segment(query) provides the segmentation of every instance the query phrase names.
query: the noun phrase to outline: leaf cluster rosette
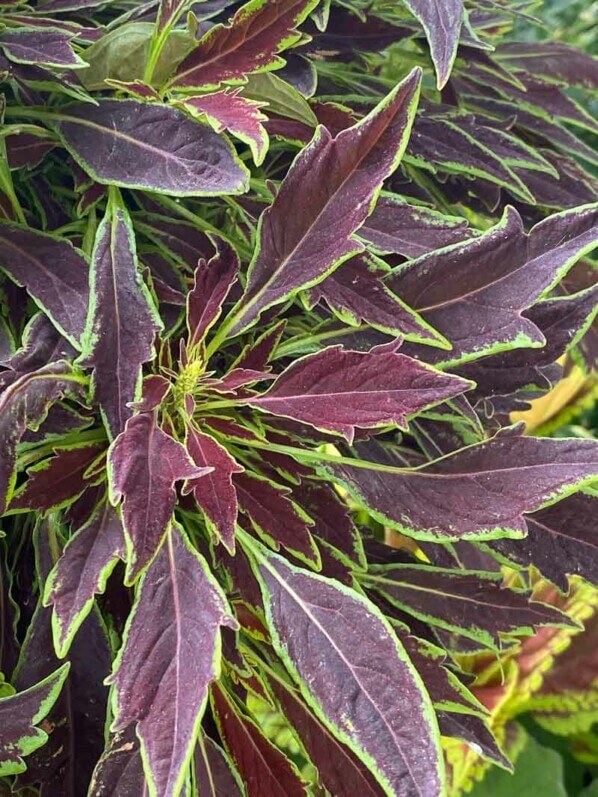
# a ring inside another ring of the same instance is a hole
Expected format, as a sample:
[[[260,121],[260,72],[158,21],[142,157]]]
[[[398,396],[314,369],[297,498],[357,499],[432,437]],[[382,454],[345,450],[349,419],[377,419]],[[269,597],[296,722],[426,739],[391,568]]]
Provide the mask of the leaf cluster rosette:
[[[598,239],[593,120],[579,96],[598,85],[596,60],[563,44],[515,42],[507,33],[524,11],[486,2],[267,0],[232,1],[0,0],[1,133],[0,138],[0,506],[0,785],[48,796],[291,797],[318,793],[342,797],[439,797],[449,793],[443,746],[456,738],[499,767],[511,764],[486,724],[488,712],[469,689],[463,661],[474,652],[512,651],[538,628],[577,628],[575,620],[531,591],[530,572],[539,572],[565,594],[572,574],[598,584],[595,487],[598,476],[598,447],[593,440],[529,437],[508,418],[559,380],[564,360],[590,372],[596,364],[596,290],[591,252]],[[281,721],[287,743],[267,730],[268,712]]]

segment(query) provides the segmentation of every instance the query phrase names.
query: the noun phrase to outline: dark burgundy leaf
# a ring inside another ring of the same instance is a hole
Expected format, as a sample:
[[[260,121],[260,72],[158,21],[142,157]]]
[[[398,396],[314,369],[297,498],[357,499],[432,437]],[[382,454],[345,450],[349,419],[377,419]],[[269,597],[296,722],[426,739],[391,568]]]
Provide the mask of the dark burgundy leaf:
[[[543,575],[566,592],[568,585],[567,575],[579,575],[594,584],[598,584],[598,499],[579,492],[554,505],[526,517],[528,533],[525,539],[516,541],[498,540],[492,543],[492,548],[504,556],[522,566],[534,565]]]
[[[210,328],[216,321],[220,315],[223,304],[229,292],[236,281],[239,267],[239,259],[233,247],[223,240],[218,241],[219,252],[208,262],[200,261],[195,272],[195,280],[193,288],[187,296],[187,325],[189,332],[189,348],[193,347],[201,343]]]
[[[2,453],[0,460],[0,510],[5,511],[7,505],[10,501],[15,484],[16,476],[15,470],[18,445],[26,429],[42,421],[50,405],[66,394],[72,394],[78,386],[76,379],[69,365],[64,362],[50,364],[30,373],[26,373],[13,382],[0,396],[0,441]]]
[[[156,424],[155,413],[136,415],[129,419],[124,430],[112,444],[108,459],[110,490],[110,500],[114,505],[124,498],[122,513],[127,545],[127,576],[129,580],[135,579],[155,555],[163,540],[172,517],[176,499],[175,481],[198,478],[209,472],[209,468],[195,466],[184,446],[161,430]]]
[[[85,325],[89,296],[89,266],[82,253],[64,239],[12,224],[1,223],[0,228],[0,267],[19,285],[24,286],[35,301],[49,316],[61,333],[67,337],[72,344],[78,347]]]
[[[405,0],[407,6],[421,23],[428,41],[437,76],[437,89],[442,89],[448,81],[456,54],[464,15],[463,0]]]
[[[196,783],[199,794],[203,797],[243,797],[242,785],[232,763],[220,746],[215,743],[211,738],[200,732],[200,738],[197,745],[194,758]]]
[[[226,747],[236,764],[249,797],[306,797],[306,789],[295,767],[261,732],[255,723],[236,709],[231,700],[218,685],[214,685],[211,691],[213,704],[219,729]]]
[[[377,354],[348,351],[338,347],[330,347],[316,354],[300,359],[279,376],[271,388],[263,395],[245,400],[251,405],[272,414],[288,417],[325,430],[343,434],[350,442],[353,438],[355,427],[370,428],[393,423],[402,428],[407,428],[407,416],[461,393],[470,388],[470,383],[453,376],[444,374],[403,355],[389,352]]]
[[[28,469],[28,479],[15,493],[9,505],[9,511],[36,510],[44,513],[53,508],[57,508],[71,501],[83,492],[87,485],[86,471],[103,450],[103,444],[82,444],[71,448],[57,448],[51,458],[44,460]]]
[[[264,310],[292,296],[300,289],[314,284],[351,255],[363,250],[364,246],[351,236],[365,220],[383,180],[396,169],[407,142],[418,98],[421,72],[416,69],[363,120],[332,138],[325,128],[319,127],[313,140],[299,155],[284,180],[273,202],[260,218],[259,243],[249,268],[246,289],[230,332],[238,333],[251,326]]]
[[[327,579],[289,565],[282,558],[252,546],[253,553],[259,557],[257,566],[262,584],[266,614],[276,649],[299,684],[303,695],[323,723],[363,761],[386,791],[412,797],[423,794],[440,797],[443,789],[441,760],[435,718],[428,698],[414,669],[388,623],[372,604],[356,592]]]
[[[132,723],[136,726],[153,791],[161,797],[175,797],[179,794],[195,744],[199,720],[206,704],[208,684],[219,675],[219,630],[222,625],[235,626],[222,593],[206,564],[177,527],[173,527],[164,544],[140,582],[135,605],[127,623],[124,640],[110,680],[115,690],[115,718],[112,731],[125,731]]]
[[[359,235],[380,252],[395,252],[410,258],[415,258],[432,251],[473,237],[477,233],[467,226],[467,220],[445,215],[425,207],[410,205],[400,198],[390,195],[383,195],[378,201],[373,211],[359,231]]]
[[[91,278],[91,300],[86,332],[84,336],[82,365],[93,368],[92,388],[111,437],[116,437],[124,428],[126,421],[132,414],[129,404],[138,397],[142,365],[154,356],[153,344],[156,333],[161,327],[161,323],[138,269],[134,232],[127,211],[111,200],[106,214],[98,228],[92,257]]]
[[[327,727],[316,718],[297,691],[277,677],[269,677],[270,685],[284,713],[301,739],[312,761],[318,769],[319,783],[334,795],[359,795],[359,797],[381,797],[385,792],[357,756],[353,755],[349,749],[336,739]]]
[[[78,68],[86,66],[85,62],[76,54],[71,45],[72,36],[56,29],[28,28],[22,27],[20,28],[4,30],[0,35],[0,48],[10,60],[25,64],[36,64],[53,67],[66,68]]]
[[[290,551],[310,562],[318,562],[318,553],[308,526],[311,522],[302,510],[287,497],[291,490],[275,486],[269,481],[246,472],[233,475],[233,484],[236,491],[240,508],[249,518],[254,528],[267,540],[277,548],[282,545]]]
[[[189,426],[187,431],[186,448],[193,462],[200,467],[214,469],[200,479],[188,481],[184,491],[193,491],[195,499],[204,512],[209,527],[222,542],[230,553],[234,553],[235,545],[234,538],[238,511],[237,494],[232,480],[233,474],[241,473],[243,469],[219,443],[210,435],[202,433],[193,426]]]
[[[67,663],[36,685],[22,692],[0,699],[0,776],[17,774],[26,770],[26,763],[22,758],[44,745],[48,735],[38,727],[57,699],[67,676],[69,667]]]
[[[520,437],[520,430],[507,429],[490,440],[461,450],[415,470],[380,466],[378,470],[343,464],[320,466],[332,474],[377,516],[407,534],[427,540],[446,540],[463,538],[490,539],[497,537],[523,537],[527,529],[526,516],[544,505],[578,489],[593,478],[598,471],[598,445],[593,441]]]
[[[243,193],[247,187],[247,170],[236,157],[231,146],[224,138],[205,126],[191,120],[181,111],[165,105],[127,100],[101,99],[97,105],[82,103],[72,105],[58,117],[55,126],[65,145],[81,166],[98,182],[148,190],[179,196],[199,196]]]
[[[226,130],[243,142],[249,145],[255,164],[260,165],[263,161],[267,151],[269,142],[266,130],[262,123],[268,119],[261,111],[263,104],[242,96],[238,89],[184,99],[184,107],[204,116],[218,133]]]
[[[33,168],[41,163],[46,154],[56,146],[56,142],[51,139],[41,137],[27,133],[19,133],[14,135],[10,135],[6,137],[6,146],[8,163],[11,169],[29,168]]]
[[[45,604],[53,606],[53,629],[56,648],[60,656],[66,655],[75,634],[92,608],[95,595],[103,592],[110,574],[119,560],[125,558],[125,548],[122,522],[117,512],[104,497],[93,510],[90,516],[75,532],[47,580],[44,599]]]
[[[196,47],[180,64],[170,86],[178,89],[213,88],[222,83],[242,83],[247,75],[253,72],[275,69],[285,64],[278,53],[297,42],[301,35],[296,30],[316,4],[318,0],[253,0],[239,9],[228,25],[215,25],[201,38]]]
[[[393,334],[401,334],[406,338],[434,345],[449,346],[447,342],[432,329],[414,312],[389,290],[383,281],[386,271],[374,257],[362,254],[352,257],[346,261],[329,276],[311,290],[311,295],[316,302],[322,299],[335,311],[343,322],[357,325],[363,321],[377,329]]]
[[[149,792],[144,773],[143,764],[139,747],[139,742],[135,734],[133,724],[124,731],[112,735],[105,751],[99,761],[94,771],[89,790],[89,797],[115,797],[121,795],[128,797],[149,797]]]
[[[495,738],[483,720],[475,715],[458,713],[451,713],[444,711],[438,711],[438,718],[441,735],[459,739],[466,742],[476,753],[480,753],[494,763],[512,772],[512,766],[509,760],[501,750]]]
[[[446,354],[426,349],[426,359],[456,362],[507,348],[544,345],[545,339],[536,325],[522,315],[522,311],[537,301],[566,271],[578,259],[595,245],[597,238],[598,205],[590,205],[551,216],[533,227],[529,234],[525,233],[521,219],[514,209],[508,208],[503,219],[498,225],[479,237],[426,255],[399,269],[388,281],[389,287],[453,344],[453,350]],[[447,268],[451,268],[451,281],[441,278]],[[403,349],[409,354],[411,347],[408,343]],[[485,268],[478,267],[481,260]]]
[[[421,620],[480,642],[485,645],[498,648],[501,633],[530,634],[536,626],[548,625],[565,626],[575,625],[566,615],[547,605],[530,601],[526,594],[502,587],[500,574],[482,573],[470,573],[427,566],[396,565],[373,566],[368,582],[395,606]]]

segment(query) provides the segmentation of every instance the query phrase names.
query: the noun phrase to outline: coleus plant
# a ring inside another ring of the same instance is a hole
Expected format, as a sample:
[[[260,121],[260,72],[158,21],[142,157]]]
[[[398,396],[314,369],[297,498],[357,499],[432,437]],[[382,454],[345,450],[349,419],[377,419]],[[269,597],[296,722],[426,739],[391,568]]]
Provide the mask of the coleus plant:
[[[487,709],[467,688],[462,656],[482,650],[498,655],[538,627],[577,628],[569,614],[531,595],[530,566],[566,592],[572,573],[598,584],[595,493],[598,449],[593,440],[528,438],[508,415],[558,381],[563,354],[590,371],[596,363],[596,287],[589,255],[598,238],[595,181],[584,165],[596,161],[586,136],[598,126],[566,88],[598,86],[596,61],[562,44],[525,44],[502,38],[529,3],[507,8],[498,3],[275,0],[128,3],[124,0],[3,0],[0,45],[3,86],[0,192],[3,311],[0,327],[0,504],[3,511],[0,573],[0,785],[43,795],[286,797],[309,794],[436,797],[450,793],[442,747],[456,738],[499,767],[511,765],[486,724]],[[260,726],[264,707],[282,717],[297,751],[290,756]],[[517,574],[504,583],[501,564]],[[385,545],[393,531],[401,548]]]

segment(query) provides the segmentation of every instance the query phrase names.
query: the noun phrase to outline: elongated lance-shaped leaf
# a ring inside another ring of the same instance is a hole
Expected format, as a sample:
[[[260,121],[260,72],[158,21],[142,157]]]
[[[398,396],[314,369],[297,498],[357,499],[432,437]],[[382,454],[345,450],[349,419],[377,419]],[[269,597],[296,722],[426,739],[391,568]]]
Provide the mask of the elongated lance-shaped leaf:
[[[598,443],[589,440],[532,438],[521,436],[521,429],[512,427],[504,430],[489,441],[467,447],[414,470],[372,465],[372,469],[342,464],[320,466],[342,483],[372,514],[408,535],[425,540],[515,538],[524,536],[527,530],[526,515],[575,491],[598,477]]]
[[[300,359],[283,372],[265,394],[245,401],[263,411],[304,422],[323,430],[342,434],[351,442],[355,427],[370,428],[394,423],[403,428],[407,428],[407,416],[460,394],[471,387],[472,383],[440,372],[404,355],[391,352],[380,353],[347,351],[337,345]]]
[[[208,127],[192,120],[181,111],[165,105],[127,100],[101,99],[97,105],[82,103],[71,105],[63,112],[56,115],[54,125],[64,144],[80,166],[98,182],[165,193],[176,196],[207,196],[243,193],[247,187],[248,172],[236,156],[229,142]]]
[[[76,347],[80,348],[80,339],[84,329],[89,297],[88,277],[89,267],[84,255],[65,239],[3,221],[0,225],[0,266],[17,284],[24,286],[35,302],[49,317],[58,330]]]
[[[66,394],[74,392],[79,385],[72,372],[71,366],[65,362],[56,362],[43,367],[36,371],[22,375],[8,387],[0,396],[0,513],[5,511],[7,505],[10,501],[16,478],[15,470],[18,445],[26,429],[42,421],[50,405]]]
[[[299,41],[300,34],[296,29],[306,18],[311,10],[317,5],[318,0],[251,0],[238,10],[229,25],[215,25],[202,37],[195,48],[180,64],[169,86],[178,89],[215,88],[221,83],[238,84],[244,82],[246,76],[253,72],[280,68],[286,62],[277,54]]]
[[[319,554],[308,527],[311,522],[301,507],[289,499],[290,489],[277,486],[270,481],[245,472],[234,474],[233,481],[240,507],[247,516],[258,533],[277,549],[282,545],[301,559],[319,565]]]
[[[127,580],[134,580],[153,558],[161,544],[171,520],[176,500],[175,481],[198,478],[209,472],[210,468],[196,466],[183,445],[168,435],[157,426],[155,412],[135,416],[129,419],[124,430],[112,444],[108,458],[110,500],[115,505],[123,498],[122,514],[127,548]]]
[[[187,325],[189,332],[189,347],[193,347],[202,342],[207,332],[220,315],[223,303],[237,279],[239,267],[239,258],[232,246],[223,240],[219,240],[219,252],[207,262],[201,259],[196,269],[194,285],[187,297]]]
[[[359,254],[347,260],[329,276],[315,286],[310,292],[312,300],[324,299],[331,309],[346,323],[355,324],[365,322],[377,329],[417,341],[446,348],[450,345],[419,316],[390,291],[383,281],[386,272],[381,269],[378,261],[372,255]]]
[[[148,290],[141,277],[138,267],[134,232],[126,209],[119,205],[116,195],[112,194],[104,217],[97,230],[92,258],[91,275],[90,304],[81,365],[93,368],[92,383],[93,394],[99,405],[110,435],[115,438],[123,429],[132,412],[128,404],[137,399],[141,382],[141,366],[155,356],[153,346],[155,335],[162,325]]]
[[[529,234],[525,233],[519,214],[509,206],[500,223],[479,237],[433,252],[399,268],[388,280],[389,287],[454,345],[449,354],[427,349],[424,358],[429,361],[458,362],[509,348],[526,346],[540,347],[546,343],[540,329],[521,313],[545,294],[579,258],[592,249],[598,240],[598,205],[592,204],[551,216],[533,227]],[[407,343],[403,350],[412,354],[414,344]]]
[[[68,504],[84,491],[88,484],[85,474],[88,468],[100,455],[104,447],[102,444],[85,444],[55,449],[53,456],[40,462],[29,468],[27,481],[17,489],[9,505],[9,512],[35,510],[44,513],[52,509]]]
[[[319,781],[331,794],[340,795],[348,794],[364,797],[380,797],[385,793],[367,768],[348,748],[339,741],[326,725],[319,720],[305,703],[300,694],[281,678],[270,674],[269,683],[285,715],[303,743],[311,760],[318,769]]]
[[[501,574],[449,570],[430,566],[397,565],[372,566],[368,582],[394,605],[419,619],[498,649],[501,633],[531,634],[534,627],[546,625],[565,626],[575,625],[566,615],[547,605],[531,602],[526,594],[501,587]]]
[[[255,571],[260,580],[268,623],[274,646],[300,687],[302,693],[321,721],[364,762],[388,795],[440,797],[443,793],[443,766],[435,717],[430,700],[417,673],[388,623],[375,606],[360,594],[331,580],[299,569],[254,543],[251,549],[255,558]]]
[[[474,132],[459,125],[451,118],[437,117],[421,114],[416,120],[410,141],[407,154],[417,162],[440,169],[447,172],[481,178],[499,186],[507,188],[516,196],[526,202],[534,205],[534,197],[514,168],[490,146],[485,143],[484,138],[499,138],[490,130],[481,126],[480,130],[487,130],[486,135],[476,136]],[[499,139],[501,146],[503,141]]]
[[[166,541],[140,582],[135,604],[126,626],[123,645],[116,660],[110,682],[114,684],[114,719],[112,731],[125,731],[134,722],[141,743],[151,795],[162,797],[177,797],[181,791],[197,737],[200,722],[206,703],[208,685],[220,672],[220,627],[225,625],[235,629],[236,623],[230,615],[224,595],[210,572],[207,564],[196,552],[178,526],[172,526]]]
[[[474,715],[441,710],[437,714],[441,735],[459,739],[466,742],[476,753],[483,756],[494,763],[509,771],[513,770],[512,764],[502,751],[486,723],[481,717]]]
[[[416,258],[431,251],[474,237],[476,232],[469,228],[465,219],[445,215],[430,209],[409,204],[397,196],[384,194],[379,199],[372,213],[359,230],[359,237],[367,241],[372,248],[382,253],[398,253],[410,258]]]
[[[525,539],[517,541],[497,540],[492,543],[492,549],[521,566],[534,565],[544,576],[563,590],[567,591],[568,575],[579,575],[591,583],[598,585],[598,498],[579,493],[526,517],[528,533]]]
[[[235,762],[244,784],[248,797],[307,797],[306,788],[294,764],[276,747],[262,733],[256,724],[235,707],[231,699],[217,683],[211,689],[211,702],[216,721],[227,750]]]
[[[72,36],[55,29],[38,29],[22,27],[12,30],[4,30],[0,35],[0,48],[11,61],[24,64],[32,64],[69,69],[85,67],[86,63],[74,52],[71,43]]]
[[[130,797],[151,797],[145,775],[139,742],[135,733],[133,724],[122,732],[113,734],[93,773],[89,789],[89,797],[112,797],[121,794]]]
[[[525,312],[525,317],[539,328],[547,341],[544,347],[537,349],[515,349],[502,352],[464,364],[457,369],[460,375],[475,382],[477,386],[469,393],[472,404],[479,401],[496,407],[496,398],[512,397],[512,409],[516,408],[520,390],[523,400],[549,388],[553,377],[559,379],[561,370],[555,363],[568,349],[582,338],[598,312],[598,284],[577,294],[549,299],[538,303]]]
[[[226,130],[240,140],[249,145],[255,164],[260,165],[263,161],[268,149],[269,141],[268,134],[262,122],[267,121],[267,117],[260,110],[264,104],[250,99],[241,95],[239,88],[196,97],[191,97],[184,100],[184,107],[193,113],[202,114],[219,134]]]
[[[437,88],[442,89],[448,81],[456,55],[464,15],[463,0],[403,0],[413,14],[421,23],[424,29],[429,46],[437,77]]]
[[[237,334],[253,324],[262,311],[291,297],[300,289],[315,284],[347,258],[363,250],[364,245],[352,237],[371,210],[382,183],[398,166],[409,136],[419,94],[421,71],[416,68],[364,119],[332,138],[326,127],[318,127],[311,143],[299,154],[285,178],[273,203],[260,217],[257,249],[250,265],[245,293],[229,325],[229,333]]]
[[[68,542],[60,558],[47,579],[43,604],[53,606],[52,624],[55,648],[59,657],[65,656],[77,631],[93,607],[94,596],[104,592],[108,578],[118,561],[125,558],[125,542],[122,522],[118,512],[104,497],[93,510],[91,515]]]
[[[38,684],[22,692],[0,699],[0,776],[14,775],[26,771],[26,762],[22,759],[39,748],[47,741],[47,734],[38,727],[56,701],[68,674],[70,664],[66,663]]]
[[[526,73],[553,81],[557,78],[568,84],[580,84],[592,88],[598,88],[598,64],[595,58],[582,50],[562,42],[530,42],[508,42],[502,43],[497,53],[500,62],[508,68],[516,67]]]
[[[198,792],[203,797],[243,797],[243,786],[232,762],[221,747],[204,733],[200,733],[194,756],[194,764],[195,776]]]
[[[234,537],[238,511],[238,504],[236,490],[232,480],[233,474],[242,472],[243,468],[233,458],[212,436],[201,432],[193,426],[189,426],[187,431],[186,448],[193,462],[200,467],[213,469],[199,480],[189,480],[183,492],[192,491],[197,502],[205,514],[207,523],[232,555],[235,549]]]

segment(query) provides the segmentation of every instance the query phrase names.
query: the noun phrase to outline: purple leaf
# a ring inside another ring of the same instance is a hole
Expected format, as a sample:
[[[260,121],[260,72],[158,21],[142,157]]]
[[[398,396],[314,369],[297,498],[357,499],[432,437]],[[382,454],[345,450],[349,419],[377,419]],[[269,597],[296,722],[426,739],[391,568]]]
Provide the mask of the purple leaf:
[[[195,279],[193,288],[187,296],[187,324],[189,332],[189,344],[190,348],[202,343],[208,331],[220,315],[223,304],[237,278],[239,267],[239,259],[233,247],[223,240],[218,240],[219,252],[207,262],[201,260],[195,272]]]
[[[47,741],[47,734],[37,727],[52,708],[58,697],[68,674],[70,664],[66,663],[43,681],[25,691],[0,699],[0,776],[14,775],[25,771],[26,764],[23,758],[41,747]]]
[[[132,412],[128,405],[138,397],[141,380],[141,366],[154,357],[153,341],[161,323],[138,269],[134,234],[128,213],[111,199],[105,216],[98,228],[92,257],[91,276],[91,299],[86,332],[83,341],[82,365],[93,368],[92,389],[110,435],[115,438],[123,429]]]
[[[389,353],[364,353],[345,350],[337,346],[300,359],[283,372],[265,394],[247,399],[247,403],[264,411],[303,422],[324,430],[342,434],[351,442],[353,438],[355,427],[371,428],[393,423],[403,429],[407,429],[407,416],[468,390],[472,383],[438,371],[401,354]]]
[[[464,14],[463,0],[405,0],[406,4],[413,14],[421,23],[424,29],[437,75],[437,88],[442,89],[448,81],[457,51]]]
[[[235,544],[235,529],[238,512],[237,494],[232,481],[232,476],[244,470],[221,445],[211,436],[203,433],[190,425],[187,430],[186,449],[196,466],[213,469],[200,479],[188,481],[184,492],[192,491],[198,504],[205,513],[207,525],[222,542],[230,553],[234,554]]]
[[[252,550],[258,561],[256,568],[261,580],[267,619],[275,648],[298,683],[305,699],[323,723],[365,763],[387,793],[413,797],[424,794],[428,797],[440,797],[443,789],[442,761],[438,740],[438,732],[431,704],[418,676],[388,623],[372,604],[358,593],[332,581],[289,565],[285,560],[252,544]]]
[[[138,739],[135,734],[133,724],[120,733],[113,734],[104,753],[98,762],[93,774],[89,789],[89,797],[114,797],[121,795],[128,797],[150,797],[145,777]]]
[[[539,347],[546,343],[541,330],[521,313],[548,291],[578,258],[592,249],[598,239],[598,205],[588,205],[551,216],[534,226],[528,235],[524,231],[521,219],[513,208],[508,208],[501,222],[478,238],[433,252],[399,268],[388,280],[389,287],[453,344],[452,352],[446,354],[426,349],[426,360],[458,362],[509,348],[526,346]],[[411,353],[412,345],[406,344],[403,351]],[[450,268],[451,280],[446,279],[446,268]]]
[[[47,314],[58,329],[77,348],[84,329],[89,297],[88,277],[89,267],[82,253],[64,239],[12,224],[2,223],[0,227],[0,267],[19,285],[24,286],[39,307]]]
[[[578,575],[594,584],[598,584],[598,536],[597,519],[598,499],[579,492],[554,505],[527,516],[528,535],[524,539],[516,541],[498,540],[492,543],[492,549],[518,564],[525,567],[533,565],[547,578],[565,592],[568,587],[567,575]]]
[[[534,512],[546,504],[573,492],[598,474],[598,446],[594,441],[580,440],[528,438],[520,435],[520,428],[505,430],[490,440],[461,450],[414,470],[380,466],[380,471],[351,465],[326,465],[324,469],[335,477],[376,516],[407,534],[424,540],[483,539],[524,536],[527,528],[524,513]]]
[[[282,183],[276,198],[260,218],[258,246],[249,268],[246,289],[230,332],[237,334],[251,325],[265,309],[293,296],[299,289],[313,285],[350,256],[363,250],[364,246],[352,236],[366,218],[383,181],[397,168],[406,145],[418,100],[421,71],[416,68],[363,120],[332,138],[327,129],[319,126],[312,141],[297,157]]]
[[[17,489],[9,505],[9,511],[36,510],[43,513],[70,502],[84,491],[87,485],[86,472],[88,468],[98,457],[104,448],[102,444],[81,444],[66,448],[57,448],[51,458],[43,460],[28,469],[28,480]]]
[[[211,738],[200,732],[200,738],[197,745],[194,758],[196,783],[199,794],[203,797],[243,797],[242,785],[232,763],[220,746],[215,743]]]
[[[162,543],[172,517],[176,500],[175,481],[198,478],[209,472],[209,468],[195,466],[183,445],[168,435],[157,426],[155,413],[136,415],[128,420],[124,430],[112,444],[108,458],[108,467],[111,502],[115,505],[123,498],[122,512],[127,548],[127,580],[133,581],[153,558]]]
[[[318,782],[334,795],[359,795],[359,797],[381,797],[385,793],[361,760],[335,738],[326,725],[317,719],[296,691],[277,677],[270,677],[270,685],[284,713],[301,740],[311,760],[318,769]]]
[[[64,68],[80,68],[88,65],[74,52],[71,43],[72,36],[55,29],[36,29],[23,27],[11,30],[4,30],[0,35],[0,48],[11,61],[24,64],[36,64],[46,66]]]
[[[78,384],[68,364],[64,362],[50,364],[36,371],[22,375],[8,387],[0,396],[0,446],[2,453],[0,460],[0,512],[4,512],[11,498],[16,478],[15,468],[16,464],[17,447],[26,429],[42,421],[50,405],[63,396],[74,391]]]
[[[597,301],[598,285],[576,294],[556,298],[538,303],[525,312],[525,316],[540,329],[547,342],[544,347],[537,349],[516,349],[507,351],[464,364],[458,369],[459,375],[477,382],[471,394],[472,404],[476,399],[489,403],[490,407],[496,406],[496,397],[513,396],[511,409],[516,409],[518,403],[551,388],[551,380],[560,378],[561,368],[554,363],[584,334],[598,311]],[[518,396],[520,390],[523,396]]]
[[[219,686],[215,685],[212,689],[212,701],[219,730],[228,751],[235,762],[244,784],[248,797],[306,797],[306,789],[294,765],[260,731],[255,723],[236,710],[230,699]]]
[[[530,634],[536,626],[550,625],[567,627],[575,624],[564,614],[550,606],[530,601],[527,595],[501,586],[501,574],[496,574],[443,569],[429,566],[395,565],[372,566],[367,583],[375,588],[393,605],[422,621],[480,642],[493,648],[499,648],[501,633]]]
[[[437,346],[448,347],[449,343],[436,333],[423,320],[388,289],[382,279],[386,272],[380,268],[380,263],[371,255],[359,254],[346,261],[330,275],[312,289],[310,293],[315,301],[324,300],[343,322],[357,325],[364,322],[384,332],[402,335],[406,338]]]
[[[46,606],[53,605],[52,625],[57,653],[61,658],[66,655],[75,635],[92,608],[95,595],[103,593],[109,576],[118,560],[125,558],[125,543],[122,522],[117,511],[105,498],[94,509],[90,516],[69,541],[46,583],[44,602]]]
[[[135,605],[128,620],[123,643],[109,681],[114,684],[115,719],[111,730],[119,732],[135,722],[153,792],[163,797],[176,797],[180,792],[197,737],[199,720],[205,708],[209,683],[220,674],[220,626],[236,627],[235,621],[230,617],[225,598],[206,564],[177,527],[173,527],[164,544],[140,582]]]
[[[503,768],[512,771],[512,765],[499,747],[492,733],[487,726],[483,719],[474,715],[468,714],[439,711],[437,715],[441,734],[445,736],[459,739],[466,742],[477,753],[482,755]]]
[[[247,188],[248,172],[236,156],[229,142],[207,127],[190,119],[181,111],[165,105],[127,100],[100,99],[97,105],[82,103],[72,105],[58,116],[55,126],[63,142],[78,163],[98,182],[165,193],[175,196],[206,196],[243,193]]]
[[[169,86],[176,89],[215,88],[224,82],[231,84],[243,83],[247,75],[253,72],[271,70],[284,66],[284,60],[277,54],[299,41],[300,33],[295,29],[304,21],[318,0],[251,0],[238,10],[228,25],[216,24],[201,38],[196,47],[180,64]]]
[[[10,169],[33,168],[41,163],[47,153],[56,147],[56,142],[50,139],[27,133],[20,133],[7,136],[5,140],[7,153],[7,158]]]
[[[333,487],[319,481],[302,479],[300,484],[292,488],[293,495],[300,505],[308,514],[314,522],[313,534],[330,545],[341,558],[348,561],[352,567],[364,565],[365,560],[361,538],[349,512]]]
[[[253,526],[267,541],[278,549],[280,544],[307,562],[318,563],[318,552],[308,528],[309,519],[301,509],[287,497],[291,491],[274,485],[269,481],[246,472],[234,474],[233,481],[240,507],[249,518]]]
[[[224,91],[198,97],[192,97],[183,101],[184,107],[204,116],[216,131],[220,133],[226,130],[243,142],[249,145],[255,164],[260,165],[263,161],[268,149],[269,140],[266,130],[262,124],[267,118],[260,110],[264,104],[249,99],[239,94],[240,89],[229,91]]]
[[[553,81],[558,78],[567,84],[581,84],[591,88],[598,88],[598,63],[594,57],[580,49],[561,42],[504,42],[497,51],[500,62],[510,69],[514,66],[528,74]]]
[[[398,197],[384,194],[378,201],[373,211],[359,231],[359,237],[365,239],[373,248],[382,253],[398,253],[410,258],[414,258],[435,250],[473,237],[477,233],[467,226],[467,220],[456,217],[446,216],[436,211],[408,204]]]

